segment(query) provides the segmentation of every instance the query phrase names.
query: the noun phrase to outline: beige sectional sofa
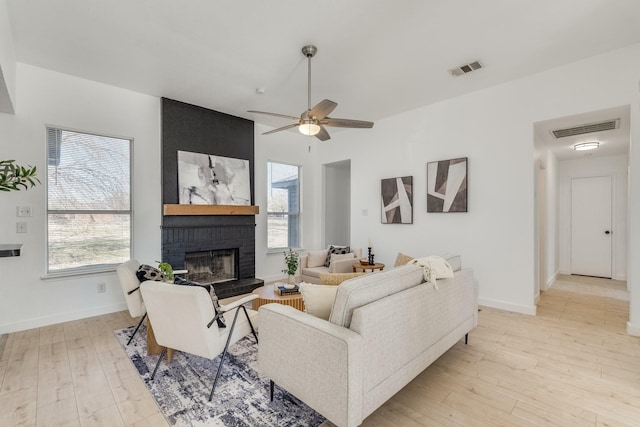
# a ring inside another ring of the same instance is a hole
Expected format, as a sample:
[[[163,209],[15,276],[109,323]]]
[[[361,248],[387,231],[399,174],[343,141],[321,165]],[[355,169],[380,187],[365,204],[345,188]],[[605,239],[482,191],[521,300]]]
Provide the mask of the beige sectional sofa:
[[[310,251],[305,255],[301,256],[299,268],[301,281],[309,283],[321,284],[321,274],[336,273],[349,273],[353,271],[352,266],[359,260],[362,255],[362,250],[358,248],[350,251],[351,256],[339,256],[340,259],[333,260],[328,267],[324,265],[328,253],[328,249],[317,251]]]
[[[437,286],[423,281],[423,269],[415,265],[406,265],[389,270],[365,275],[348,280],[339,285],[328,322],[281,304],[267,304],[260,308],[259,370],[278,386],[293,394],[339,427],[354,427],[360,425],[366,417],[401,389],[440,356],[470,332],[477,324],[477,285],[471,269],[458,269],[452,278],[437,280]]]

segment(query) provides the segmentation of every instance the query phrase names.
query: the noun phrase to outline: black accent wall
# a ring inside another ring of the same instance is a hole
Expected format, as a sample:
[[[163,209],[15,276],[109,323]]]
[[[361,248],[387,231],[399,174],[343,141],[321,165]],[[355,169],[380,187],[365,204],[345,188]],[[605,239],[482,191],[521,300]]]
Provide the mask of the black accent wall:
[[[169,99],[162,98],[162,196],[163,204],[178,204],[178,192],[177,151],[187,151],[249,160],[251,191],[251,203],[254,204],[254,122],[249,120]],[[263,282],[255,279],[255,215],[204,215],[200,216],[162,216],[162,261],[170,263],[176,269],[184,269],[184,254],[188,252],[239,248],[239,282],[215,288],[219,297],[224,298],[247,291],[246,286],[258,287]],[[233,285],[238,289],[230,294],[225,290]]]

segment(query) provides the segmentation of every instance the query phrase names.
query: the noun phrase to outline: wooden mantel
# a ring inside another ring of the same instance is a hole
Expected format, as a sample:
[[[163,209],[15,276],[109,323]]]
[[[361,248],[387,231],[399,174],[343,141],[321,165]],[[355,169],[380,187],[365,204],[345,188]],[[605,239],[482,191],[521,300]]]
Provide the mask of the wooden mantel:
[[[164,204],[163,209],[163,215],[166,216],[193,215],[257,215],[259,212],[259,206],[235,205],[200,205],[178,204]]]

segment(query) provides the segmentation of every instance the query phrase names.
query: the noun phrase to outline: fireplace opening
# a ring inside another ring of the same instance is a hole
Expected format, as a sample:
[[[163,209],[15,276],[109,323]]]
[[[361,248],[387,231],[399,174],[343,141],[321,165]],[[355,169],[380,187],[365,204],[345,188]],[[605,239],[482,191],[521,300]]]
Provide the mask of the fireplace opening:
[[[185,268],[188,272],[186,277],[188,280],[204,284],[212,284],[238,280],[239,275],[238,249],[225,249],[195,252],[185,253]]]

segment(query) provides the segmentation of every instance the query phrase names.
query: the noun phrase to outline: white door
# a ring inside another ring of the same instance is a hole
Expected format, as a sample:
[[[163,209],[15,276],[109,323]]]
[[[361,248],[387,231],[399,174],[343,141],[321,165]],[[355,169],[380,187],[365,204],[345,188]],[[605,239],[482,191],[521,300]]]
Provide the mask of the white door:
[[[612,194],[612,181],[610,176],[602,177],[574,178],[571,185],[571,274],[611,278],[612,274]]]

